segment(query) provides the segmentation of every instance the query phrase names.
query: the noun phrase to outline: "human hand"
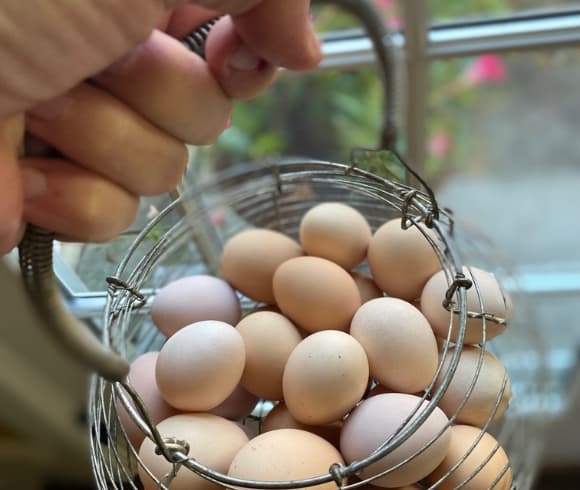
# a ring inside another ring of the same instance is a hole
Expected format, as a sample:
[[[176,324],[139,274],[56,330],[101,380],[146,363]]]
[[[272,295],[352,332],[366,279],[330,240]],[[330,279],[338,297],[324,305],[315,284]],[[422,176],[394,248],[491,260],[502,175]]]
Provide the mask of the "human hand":
[[[24,221],[55,231],[60,239],[80,241],[107,241],[130,225],[137,211],[139,196],[158,194],[172,190],[179,183],[187,161],[186,143],[197,145],[212,143],[226,126],[232,110],[232,99],[252,98],[271,83],[279,66],[291,69],[310,69],[318,63],[322,54],[309,20],[309,0],[199,0],[190,4],[182,0],[65,0],[57,2],[30,0],[26,2],[0,2],[0,11],[4,21],[0,27],[0,56],[4,63],[0,80],[0,177],[3,187],[0,197],[0,254],[9,251],[21,238]],[[176,38],[181,38],[206,21],[220,14],[226,14],[212,30],[206,44],[206,62],[188,50]],[[58,157],[19,155],[25,131],[47,143],[59,152]]]

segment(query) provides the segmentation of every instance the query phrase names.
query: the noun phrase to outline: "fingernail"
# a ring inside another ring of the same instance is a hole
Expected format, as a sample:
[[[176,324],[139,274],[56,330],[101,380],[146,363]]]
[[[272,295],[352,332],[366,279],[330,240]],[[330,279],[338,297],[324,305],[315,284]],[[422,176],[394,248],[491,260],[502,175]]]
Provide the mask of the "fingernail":
[[[230,117],[226,120],[225,127],[224,125],[225,129],[226,129],[230,128],[232,123],[232,118]]]
[[[22,170],[24,196],[25,200],[31,200],[39,197],[43,195],[47,192],[47,180],[45,175],[38,170],[29,167]]]
[[[72,102],[72,98],[68,95],[62,95],[45,102],[38,104],[29,111],[29,114],[40,119],[49,120],[53,120],[62,116],[69,108]]]
[[[260,66],[263,60],[245,46],[242,45],[232,54],[228,63],[229,68],[240,71],[250,71],[257,70]]]

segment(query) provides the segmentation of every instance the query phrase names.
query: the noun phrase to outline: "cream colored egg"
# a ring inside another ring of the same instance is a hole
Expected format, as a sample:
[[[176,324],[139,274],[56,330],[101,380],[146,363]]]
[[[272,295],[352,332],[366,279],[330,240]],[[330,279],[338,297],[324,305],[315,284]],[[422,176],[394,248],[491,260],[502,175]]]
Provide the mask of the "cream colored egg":
[[[454,422],[482,427],[487,423],[489,419],[496,420],[502,417],[508,407],[511,396],[511,385],[504,366],[493,354],[474,346],[465,346],[462,350],[456,370],[439,403],[440,408],[450,417],[458,411],[464,399],[470,394],[457,416]],[[433,389],[438,391],[449,369],[454,349],[450,349],[443,361],[443,367]],[[503,386],[505,376],[507,383]]]
[[[128,381],[137,393],[143,402],[147,410],[148,415],[153,423],[156,424],[164,419],[176,414],[177,410],[168,404],[162,397],[157,386],[155,375],[155,367],[158,356],[158,352],[148,352],[136,358],[131,364],[128,376]],[[144,433],[136,424],[124,407],[119,399],[117,403],[119,418],[127,434],[128,439],[135,448],[138,448],[145,437]]]
[[[372,278],[362,273],[358,272],[352,272],[351,275],[355,282],[359,290],[359,293],[361,297],[361,303],[363,304],[372,299],[380,298],[384,296],[383,292],[382,292],[372,279]]]
[[[327,441],[316,435],[306,431],[295,429],[280,429],[263,433],[249,441],[236,455],[231,464],[228,474],[233,477],[258,481],[280,481],[299,480],[328,474],[330,466],[336,463],[343,464],[343,459],[338,450]],[[327,483],[309,487],[318,490],[336,490],[336,484],[332,481]]]
[[[483,312],[504,320],[508,315],[506,300],[500,285],[493,274],[474,267],[464,267],[463,271],[467,279],[473,280],[473,286],[466,291],[467,301],[466,307],[468,311],[475,314]],[[421,295],[421,310],[429,321],[436,335],[441,338],[447,338],[452,314],[442,306],[449,285],[444,273],[441,271],[433,275],[426,284]],[[484,337],[487,342],[505,331],[506,325],[489,320],[484,323],[481,318],[468,318],[466,324],[464,343],[469,344],[483,343]],[[453,317],[453,326],[449,339],[456,342],[459,332],[459,317],[456,313]],[[458,308],[458,299],[457,294],[453,297],[456,304],[454,308]]]
[[[412,226],[404,230],[401,226],[401,219],[397,218],[387,222],[375,232],[369,244],[367,258],[373,279],[378,286],[390,296],[412,301],[419,297],[426,282],[434,273],[442,268],[436,252],[423,233],[427,235],[431,240],[437,240],[434,232],[423,225]]]
[[[215,321],[202,321],[185,327],[169,338],[160,351],[156,366],[156,378],[159,389],[164,399],[174,407],[184,411],[205,411],[216,407],[229,397],[238,384],[243,372],[245,361],[245,351],[243,339],[235,328],[223,322]]]
[[[208,275],[195,275],[175,280],[159,290],[152,301],[151,312],[152,321],[163,334],[169,337],[182,327],[199,321],[210,320],[222,321],[234,325],[239,321],[241,313],[239,301],[233,289],[224,280]]]
[[[272,409],[264,419],[262,423],[262,432],[268,432],[273,430],[290,428],[304,430],[311,432],[321,437],[329,442],[335,447],[339,447],[340,432],[343,425],[343,421],[337,421],[329,424],[321,425],[309,425],[299,422],[292,416],[284,403],[280,402]]]
[[[349,412],[364,395],[368,383],[369,369],[367,357],[363,348],[353,337],[344,332],[328,330],[312,334],[301,341],[291,353],[285,367],[283,377],[283,392],[286,405],[292,416],[300,422],[311,425],[320,425],[334,422]]]
[[[405,393],[414,393],[425,389],[430,383],[435,375],[438,363],[438,353],[435,337],[427,321],[418,309],[403,300],[385,297],[372,300],[361,306],[352,320],[350,330],[351,335],[358,340],[365,350],[369,361],[371,376],[388,389]]]
[[[190,447],[188,456],[216,471],[225,474],[236,454],[248,441],[246,434],[236,423],[215,415],[204,413],[175,415],[156,425],[162,437],[186,441]],[[172,469],[172,465],[161,455],[155,454],[155,444],[147,438],[140,448],[139,455],[142,459],[144,464],[153,474],[157,479],[162,480]],[[181,468],[169,486],[170,490],[216,490],[223,487],[210,482],[186,468]],[[138,465],[139,476],[145,490],[159,490],[159,486],[145,471],[142,466]]]
[[[465,425],[458,425],[451,428],[451,443],[444,460],[428,478],[429,483],[433,484],[438,481],[459,463],[453,471],[437,488],[443,490],[450,490],[458,488],[466,490],[479,490],[491,488],[495,490],[510,490],[512,482],[512,474],[508,458],[504,450],[490,434],[484,433],[482,438],[476,443],[481,433],[480,429]],[[470,450],[475,443],[474,449]],[[481,469],[480,467],[487,460]]]
[[[266,229],[251,229],[239,233],[230,238],[224,246],[221,259],[221,266],[223,275],[228,282],[245,295],[254,300],[274,304],[274,296],[272,288],[272,280],[274,273],[280,264],[292,258],[303,255],[301,247],[298,243],[289,237],[279,232]]]
[[[386,441],[401,430],[402,425],[411,417],[411,425],[418,415],[429,403],[414,395],[392,393],[373,396],[361,402],[346,420],[342,431],[340,444],[341,452],[348,464],[366,458]],[[418,426],[411,436],[396,448],[377,461],[364,468],[358,476],[363,479],[374,477],[379,473],[394,467],[410,458],[408,462],[373,481],[373,485],[388,488],[404,487],[420,481],[434,470],[446,456],[452,435],[447,427],[449,422],[445,414],[436,406],[423,423]],[[420,412],[415,412],[418,406]],[[428,448],[423,450],[428,443]]]
[[[330,202],[316,205],[305,214],[301,221],[299,234],[301,243],[304,250],[308,255],[325,258],[349,270],[360,264],[365,258],[371,235],[371,229],[363,215],[352,207],[342,203]]]
[[[274,275],[273,286],[276,303],[285,316],[289,318],[300,327],[309,332],[314,332],[324,330],[347,330],[354,314],[361,304],[361,299],[357,286],[349,273],[339,266],[332,262],[318,257],[297,257],[284,262],[276,271]]]
[[[270,311],[258,311],[247,316],[238,323],[236,328],[243,338],[246,352],[246,363],[240,383],[251,393],[261,398],[272,400],[281,400],[283,395],[282,386],[282,378],[286,362],[291,353],[302,339],[301,334],[293,324],[281,314]]]

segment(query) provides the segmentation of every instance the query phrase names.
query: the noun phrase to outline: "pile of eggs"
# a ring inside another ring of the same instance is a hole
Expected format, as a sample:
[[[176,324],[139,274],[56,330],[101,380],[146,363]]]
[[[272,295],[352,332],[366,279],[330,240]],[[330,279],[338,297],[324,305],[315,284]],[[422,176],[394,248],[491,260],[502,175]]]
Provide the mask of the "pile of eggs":
[[[450,312],[442,306],[449,285],[432,242],[438,241],[433,231],[419,224],[403,230],[400,219],[389,220],[373,233],[362,213],[342,203],[322,203],[311,208],[301,219],[299,242],[279,232],[266,229],[248,229],[229,238],[220,257],[223,279],[206,275],[188,276],[164,286],[150,305],[153,324],[168,338],[159,352],[144,353],[132,363],[128,380],[140,395],[161,436],[188,441],[190,458],[228,476],[257,481],[289,481],[324,475],[334,463],[348,464],[366,458],[418,414],[441,385],[455,349],[462,349],[456,371],[439,404],[409,438],[385,456],[357,473],[357,479],[367,479],[393,468],[369,483],[371,487],[421,489],[445,477],[437,488],[452,489],[467,481],[462,489],[511,488],[511,472],[505,452],[483,426],[502,417],[512,394],[504,365],[479,344],[502,333],[506,325],[469,317],[463,345],[456,345],[458,321],[449,335]],[[509,305],[494,275],[471,266],[463,272],[478,285],[467,290],[467,310],[507,318]],[[129,440],[138,450],[144,466],[138,472],[146,490],[159,488],[148,472],[161,481],[173,469],[120,406],[118,413]],[[169,489],[209,489],[217,485],[183,468],[171,482]],[[263,399],[272,402],[273,409],[261,420],[259,434],[253,434],[241,423]],[[242,317],[240,302],[242,296],[255,301],[258,306]],[[367,267],[371,275],[354,271]],[[317,487],[334,488],[334,481]]]

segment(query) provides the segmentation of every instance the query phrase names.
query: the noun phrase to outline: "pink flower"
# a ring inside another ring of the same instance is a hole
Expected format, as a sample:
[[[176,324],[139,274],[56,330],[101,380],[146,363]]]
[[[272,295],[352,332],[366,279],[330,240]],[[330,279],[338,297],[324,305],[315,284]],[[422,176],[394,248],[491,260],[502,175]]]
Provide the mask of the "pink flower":
[[[428,148],[429,154],[434,157],[441,158],[448,156],[451,150],[451,140],[450,136],[448,132],[443,130],[437,130],[432,133],[429,143]]]
[[[486,54],[478,57],[468,66],[463,75],[463,79],[470,85],[477,85],[490,82],[491,83],[504,81],[507,77],[507,68],[500,56],[493,54]]]
[[[386,19],[386,24],[388,28],[394,31],[401,30],[404,27],[403,20],[400,16],[396,15],[389,15]]]
[[[215,226],[219,226],[223,224],[225,219],[225,215],[223,210],[221,209],[215,209],[210,215],[210,222]]]
[[[393,0],[375,0],[375,4],[378,9],[381,10],[387,10],[393,7]]]

